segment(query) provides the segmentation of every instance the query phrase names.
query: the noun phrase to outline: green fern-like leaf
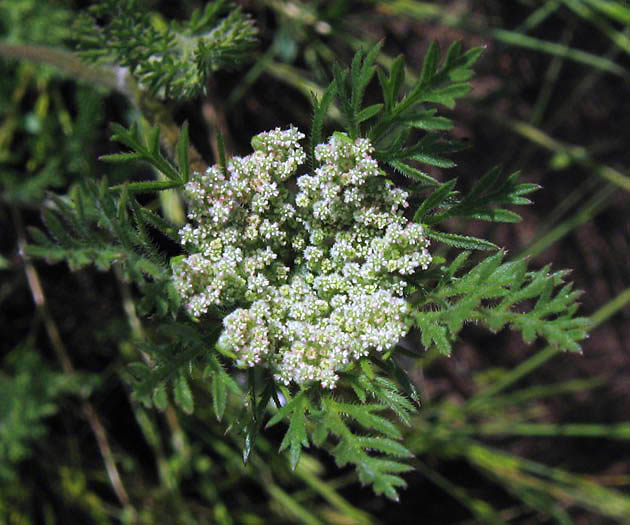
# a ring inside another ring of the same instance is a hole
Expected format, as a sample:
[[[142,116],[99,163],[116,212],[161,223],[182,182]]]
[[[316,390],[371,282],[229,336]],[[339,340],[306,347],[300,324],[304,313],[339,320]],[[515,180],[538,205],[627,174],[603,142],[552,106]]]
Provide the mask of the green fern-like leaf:
[[[454,107],[456,99],[466,95],[470,90],[469,80],[472,75],[472,66],[480,56],[482,49],[478,47],[462,53],[461,43],[457,42],[450,47],[441,66],[439,46],[434,41],[427,52],[420,75],[411,90],[401,97],[400,92],[403,83],[404,71],[402,59],[398,58],[393,63],[389,77],[379,75],[385,103],[385,111],[374,127],[370,130],[369,137],[375,143],[379,143],[384,137],[389,136],[403,122],[421,129],[448,129],[448,123],[445,119],[432,122],[424,120],[435,117],[435,111],[427,111],[421,105],[428,102],[441,104],[450,108]],[[422,123],[418,126],[413,124],[417,122]]]
[[[188,139],[186,130],[181,133],[177,147],[178,156],[182,164],[179,169],[163,156],[160,150],[160,129],[157,125],[150,130],[147,138],[142,137],[135,122],[127,129],[117,124],[112,124],[113,135],[112,139],[125,145],[131,149],[131,153],[114,154],[101,156],[100,160],[111,162],[127,162],[131,160],[139,160],[147,162],[166,177],[168,181],[156,181],[141,183],[127,184],[127,191],[143,192],[169,189],[181,186],[187,181],[189,168],[187,153],[188,149]],[[126,185],[118,185],[111,189],[122,190]]]
[[[311,161],[314,166],[315,164],[315,147],[323,141],[323,131],[324,121],[329,107],[336,93],[336,84],[334,79],[325,90],[321,100],[317,100],[315,96],[312,97],[313,113],[313,117],[311,131]]]
[[[532,272],[527,272],[525,261],[502,263],[505,253],[501,251],[487,258],[468,272],[456,277],[457,271],[465,261],[466,256],[458,257],[453,264],[457,269],[445,269],[443,279],[431,293],[422,299],[419,310],[414,313],[415,325],[420,329],[422,344],[427,347],[435,345],[443,353],[448,355],[451,350],[451,342],[466,322],[480,322],[495,332],[508,325],[513,329],[521,332],[526,342],[531,342],[537,337],[542,337],[550,344],[564,350],[580,351],[579,341],[586,337],[587,319],[574,317],[580,292],[574,291],[570,283],[557,290],[564,282],[565,271],[550,273],[548,267]],[[532,310],[523,311],[523,301],[538,299]]]
[[[409,425],[411,415],[416,412],[416,408],[408,398],[418,401],[419,397],[413,385],[409,379],[405,371],[398,366],[394,359],[389,359],[383,363],[388,372],[401,383],[401,387],[406,395],[403,395],[396,384],[385,377],[377,376],[370,378],[363,374],[358,377],[358,382],[366,393],[369,393],[375,400],[393,411],[404,424]]]
[[[138,205],[124,191],[120,199],[108,192],[106,180],[100,187],[88,180],[83,187],[78,192],[74,202],[56,198],[57,206],[55,210],[45,210],[44,221],[50,233],[50,237],[35,229],[31,229],[31,234],[36,243],[28,246],[27,251],[31,256],[45,258],[52,262],[66,260],[73,271],[92,263],[102,270],[108,270],[113,263],[120,263],[126,277],[141,285],[145,283],[147,277],[155,281],[170,280],[170,270],[165,259],[153,244],[143,222],[134,222],[127,212],[128,208],[136,209],[136,216],[142,216],[138,211]]]
[[[338,466],[353,464],[362,483],[371,484],[376,494],[384,494],[391,499],[398,500],[397,488],[405,487],[407,483],[398,475],[413,469],[412,467],[393,458],[411,457],[411,453],[396,440],[400,438],[399,430],[386,419],[373,413],[383,410],[385,406],[368,404],[354,405],[339,402],[330,397],[323,397],[321,409],[323,414],[318,424],[326,426],[326,431],[320,433],[335,436],[339,442],[330,450]],[[349,418],[356,421],[376,435],[368,436],[355,433],[345,420]],[[383,452],[384,456],[375,455],[374,451]]]
[[[221,420],[224,416],[226,408],[229,390],[236,394],[240,394],[240,389],[235,381],[225,370],[217,356],[211,354],[207,357],[208,363],[202,377],[206,378],[210,377],[212,381],[211,391],[212,393],[213,406],[217,420]]]
[[[515,173],[506,178],[501,177],[501,169],[497,167],[492,169],[477,181],[468,194],[458,202],[444,206],[445,210],[424,218],[423,222],[430,225],[438,223],[453,217],[462,217],[497,222],[518,222],[522,219],[516,213],[500,208],[494,208],[495,205],[524,205],[531,204],[531,201],[523,196],[540,189],[540,185],[528,183],[518,183],[519,172]]]
[[[186,321],[172,321],[161,323],[156,336],[161,342],[155,342],[148,339],[138,343],[138,348],[150,361],[150,365],[138,362],[130,364],[128,368],[128,376],[136,397],[147,405],[154,404],[160,408],[165,385],[171,385],[175,403],[187,413],[193,413],[195,404],[189,381],[193,379],[192,371],[201,370],[203,374],[196,374],[196,377],[210,378],[213,383],[213,402],[217,418],[223,417],[228,390],[241,394],[238,386],[222,367],[216,354],[211,350],[215,345],[220,331],[217,326],[203,333],[197,327]]]
[[[207,4],[203,10],[196,10],[188,21],[164,23],[158,14],[144,10],[137,0],[101,0],[81,14],[75,25],[75,31],[79,55],[86,60],[94,62],[113,62],[128,68],[141,85],[155,95],[165,98],[187,99],[205,92],[208,78],[218,70],[234,68],[247,59],[256,42],[257,31],[252,20],[228,0],[216,0]]]
[[[292,469],[296,468],[303,447],[308,447],[309,443],[306,427],[306,412],[309,408],[306,391],[302,390],[282,407],[274,417],[268,422],[267,427],[274,425],[286,417],[289,417],[289,426],[287,431],[280,446],[280,451],[287,449],[289,450],[289,459]]]
[[[362,483],[371,485],[377,494],[384,494],[393,499],[397,499],[397,488],[404,487],[406,482],[398,475],[413,468],[399,461],[412,455],[401,442],[402,436],[397,426],[383,414],[390,409],[407,425],[410,421],[410,415],[415,412],[415,407],[399,390],[393,382],[374,373],[366,359],[361,367],[343,375],[343,384],[352,386],[357,396],[358,402],[342,401],[330,395],[323,396],[317,387],[302,389],[292,398],[287,390],[283,390],[287,402],[281,406],[268,422],[267,428],[284,421],[289,423],[279,451],[288,450],[291,464],[295,468],[302,449],[309,445],[309,439],[315,446],[327,448],[339,466],[353,464]]]
[[[174,398],[175,404],[179,406],[182,410],[188,414],[192,414],[194,410],[194,401],[191,389],[184,374],[180,373],[173,382],[174,386]]]

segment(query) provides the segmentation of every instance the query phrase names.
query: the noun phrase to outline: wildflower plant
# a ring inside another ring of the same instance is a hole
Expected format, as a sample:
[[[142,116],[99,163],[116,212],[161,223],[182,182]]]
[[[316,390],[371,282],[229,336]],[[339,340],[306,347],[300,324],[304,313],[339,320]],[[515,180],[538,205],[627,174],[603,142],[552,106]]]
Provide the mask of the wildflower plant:
[[[130,150],[104,158],[113,162],[148,161],[165,179],[112,185],[86,182],[72,200],[55,198],[56,210],[44,213],[52,238],[34,229],[30,254],[54,260],[67,260],[74,269],[92,263],[106,270],[114,263],[139,290],[138,312],[151,317],[156,327],[137,344],[144,360],[130,367],[130,380],[138,398],[163,410],[169,403],[168,385],[174,400],[186,413],[195,410],[190,381],[212,401],[216,416],[242,435],[244,459],[250,458],[262,428],[285,422],[288,426],[280,447],[295,468],[303,449],[312,445],[329,450],[339,467],[353,465],[361,482],[394,500],[405,483],[401,475],[412,468],[404,459],[411,456],[391,415],[408,425],[420,399],[398,357],[411,351],[398,344],[414,328],[421,346],[449,354],[465,322],[476,322],[495,332],[507,326],[520,332],[528,343],[540,338],[559,348],[579,352],[587,321],[576,316],[578,293],[565,283],[566,271],[528,270],[526,260],[506,261],[506,253],[488,240],[443,231],[439,225],[450,218],[516,223],[521,217],[504,206],[530,204],[527,196],[539,186],[518,181],[518,174],[504,175],[498,167],[483,175],[464,196],[455,190],[455,179],[441,183],[423,171],[423,166],[453,167],[449,156],[463,145],[444,136],[453,123],[438,113],[438,106],[454,107],[455,101],[469,92],[473,65],[482,52],[454,43],[442,58],[437,43],[430,46],[418,77],[407,83],[402,56],[387,71],[376,66],[380,45],[357,52],[348,71],[336,66],[334,77],[319,99],[313,98],[313,127],[302,131],[289,124],[254,136],[250,155],[228,159],[220,147],[217,164],[201,172],[191,172],[187,127],[183,128],[172,160],[161,151],[158,127],[146,137],[136,127],[114,126],[114,138]],[[136,199],[136,194],[180,188],[188,204],[188,222],[179,229]],[[183,253],[168,260],[154,244],[157,235],[176,241]],[[343,115],[342,127],[328,135],[323,131],[327,113],[334,103]],[[365,93],[378,77],[380,101],[365,106]],[[450,259],[436,253],[447,246],[460,252]],[[490,256],[471,257],[473,251]]]

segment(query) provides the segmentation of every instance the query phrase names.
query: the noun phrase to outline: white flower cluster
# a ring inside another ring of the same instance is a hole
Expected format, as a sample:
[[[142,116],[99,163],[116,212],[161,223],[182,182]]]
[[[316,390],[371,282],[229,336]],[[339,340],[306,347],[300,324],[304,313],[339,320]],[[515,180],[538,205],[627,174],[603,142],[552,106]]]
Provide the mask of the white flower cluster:
[[[404,276],[429,266],[431,259],[422,226],[408,221],[403,214],[408,194],[384,179],[376,161],[371,156],[373,149],[366,138],[353,141],[341,134],[316,147],[315,156],[319,166],[313,173],[297,177],[297,195],[286,182],[306,159],[299,142],[305,136],[293,127],[287,130],[278,129],[258,135],[252,141],[255,152],[243,158],[233,157],[225,172],[215,165],[202,175],[196,174],[185,188],[191,204],[188,223],[180,232],[182,243],[192,254],[174,264],[174,281],[191,314],[200,317],[213,306],[237,308],[224,319],[224,330],[218,343],[236,354],[238,366],[248,367],[264,362],[274,368],[276,379],[285,383],[319,381],[323,387],[333,388],[338,380],[337,371],[372,350],[381,351],[391,348],[408,331]]]

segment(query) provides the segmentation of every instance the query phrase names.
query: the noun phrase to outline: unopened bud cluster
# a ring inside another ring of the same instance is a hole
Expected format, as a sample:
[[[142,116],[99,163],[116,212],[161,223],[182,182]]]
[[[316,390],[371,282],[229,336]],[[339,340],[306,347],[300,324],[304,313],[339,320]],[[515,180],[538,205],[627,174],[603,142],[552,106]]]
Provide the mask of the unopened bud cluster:
[[[420,225],[408,221],[403,214],[408,195],[382,177],[368,140],[336,136],[315,148],[317,166],[313,173],[297,177],[297,189],[288,182],[307,157],[298,142],[305,136],[293,127],[287,130],[278,129],[257,135],[252,141],[254,153],[245,157],[234,157],[224,171],[218,165],[194,176],[185,189],[190,202],[189,223],[180,231],[181,241],[190,254],[174,263],[174,281],[190,313],[197,318],[215,306],[234,310],[224,320],[224,329],[218,344],[236,354],[238,366],[249,367],[264,363],[273,368],[276,379],[285,383],[319,381],[323,387],[333,388],[338,380],[337,371],[373,350],[382,351],[391,348],[408,330],[404,276],[428,267],[432,259],[427,250],[428,242]]]

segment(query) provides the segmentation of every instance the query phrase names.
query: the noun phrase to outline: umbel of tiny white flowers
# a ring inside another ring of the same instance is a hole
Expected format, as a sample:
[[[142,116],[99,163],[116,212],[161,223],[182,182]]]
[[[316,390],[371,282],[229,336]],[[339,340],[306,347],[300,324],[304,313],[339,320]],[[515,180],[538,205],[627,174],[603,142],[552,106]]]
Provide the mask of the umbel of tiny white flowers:
[[[201,317],[213,306],[235,309],[223,320],[224,328],[218,344],[237,355],[237,366],[249,367],[264,363],[274,369],[276,380],[289,384],[317,381],[325,388],[334,388],[340,369],[372,351],[386,351],[408,332],[407,304],[402,294],[406,285],[403,277],[429,265],[432,260],[422,226],[409,221],[402,215],[409,195],[386,180],[371,154],[374,150],[367,139],[352,140],[338,133],[314,149],[319,168],[297,178],[298,193],[290,191],[286,183],[307,157],[298,142],[305,136],[294,127],[261,133],[252,139],[253,154],[231,159],[225,172],[215,165],[202,174],[195,173],[185,189],[190,202],[189,223],[180,230],[181,242],[190,254],[174,261],[174,282],[191,315]]]

